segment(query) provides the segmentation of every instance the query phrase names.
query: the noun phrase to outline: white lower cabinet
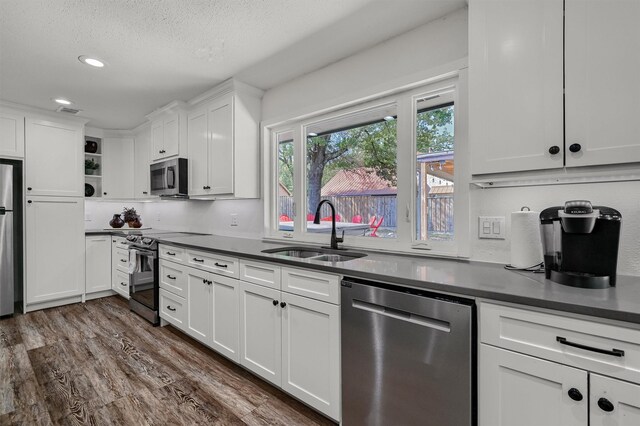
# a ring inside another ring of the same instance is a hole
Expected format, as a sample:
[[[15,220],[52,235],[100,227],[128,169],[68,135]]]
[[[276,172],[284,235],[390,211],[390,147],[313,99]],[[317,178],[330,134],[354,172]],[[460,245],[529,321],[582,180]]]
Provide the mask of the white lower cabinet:
[[[285,305],[282,310],[282,388],[294,396],[335,419],[340,419],[340,307],[335,305],[283,292],[281,299]]]
[[[39,197],[27,196],[25,219],[26,237],[26,295],[27,311],[31,305],[82,295],[85,287],[84,280],[85,236],[83,224],[84,216],[84,202],[83,198],[63,197]]]
[[[129,299],[129,282],[128,267],[129,261],[127,245],[125,244],[126,240],[124,237],[112,237],[112,244],[111,248],[112,252],[111,259],[112,259],[111,280],[111,289],[124,298]]]
[[[112,263],[111,258],[112,252],[111,243],[111,235],[103,235],[101,236],[90,236],[86,237],[85,246],[86,250],[85,259],[85,293],[90,294],[111,289],[112,283],[111,275],[112,271]]]
[[[211,273],[211,289],[213,294],[212,331],[212,336],[211,347],[236,362],[239,362],[239,344],[239,280],[217,275]]]
[[[188,268],[187,277],[187,316],[186,331],[195,338],[205,343],[211,342],[212,324],[212,304],[213,300],[210,281],[210,274],[206,272],[197,270],[193,268]]]
[[[281,325],[282,311],[280,305],[281,291],[240,281],[240,363],[247,368],[265,379],[279,386],[281,385],[281,354],[282,330]]]
[[[587,426],[588,406],[588,387],[587,372],[574,368],[482,344],[480,351],[479,419],[480,426],[554,426]],[[579,402],[570,398],[568,392],[573,388],[583,396]]]
[[[640,425],[640,384],[632,383],[638,378],[640,354],[640,331],[623,323],[616,325],[601,323],[591,320],[483,302],[480,307],[479,391],[479,426],[521,425],[570,426],[625,426]]]

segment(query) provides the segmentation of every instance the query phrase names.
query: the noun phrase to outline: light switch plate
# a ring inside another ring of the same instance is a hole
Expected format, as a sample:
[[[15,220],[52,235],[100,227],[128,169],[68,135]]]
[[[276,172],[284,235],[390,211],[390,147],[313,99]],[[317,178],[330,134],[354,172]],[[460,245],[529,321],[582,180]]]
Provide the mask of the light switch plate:
[[[238,214],[236,213],[232,213],[231,216],[231,221],[230,225],[233,226],[238,226]]]
[[[478,216],[478,238],[483,239],[505,239],[506,232],[505,227],[505,217],[501,216]]]

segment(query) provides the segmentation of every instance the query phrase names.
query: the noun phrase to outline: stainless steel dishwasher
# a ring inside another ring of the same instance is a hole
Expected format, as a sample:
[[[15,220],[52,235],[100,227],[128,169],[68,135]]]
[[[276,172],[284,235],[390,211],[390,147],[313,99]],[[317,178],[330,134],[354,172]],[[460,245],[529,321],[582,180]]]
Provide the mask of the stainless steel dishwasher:
[[[342,342],[342,424],[346,426],[359,425],[419,425],[456,426],[476,424],[475,309],[473,301],[375,283],[345,279],[341,286]]]

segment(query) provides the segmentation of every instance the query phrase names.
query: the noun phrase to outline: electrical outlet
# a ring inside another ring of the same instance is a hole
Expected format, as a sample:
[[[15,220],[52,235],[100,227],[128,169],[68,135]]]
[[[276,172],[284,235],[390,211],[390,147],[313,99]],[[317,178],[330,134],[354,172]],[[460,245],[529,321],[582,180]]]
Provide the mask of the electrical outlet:
[[[483,239],[505,239],[506,232],[505,227],[505,217],[501,216],[478,216],[478,238]]]
[[[158,223],[161,219],[160,218],[160,213],[157,213],[156,216],[156,220]]]
[[[231,216],[231,221],[230,225],[233,226],[238,226],[238,214],[236,213],[232,213]]]

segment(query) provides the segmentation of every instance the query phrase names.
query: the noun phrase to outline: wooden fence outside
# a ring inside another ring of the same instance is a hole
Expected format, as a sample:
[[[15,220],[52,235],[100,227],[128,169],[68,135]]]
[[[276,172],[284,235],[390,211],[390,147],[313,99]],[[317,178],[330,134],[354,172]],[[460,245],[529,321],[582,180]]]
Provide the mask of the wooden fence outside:
[[[343,222],[352,222],[355,216],[361,216],[363,222],[368,222],[371,217],[384,218],[381,227],[385,228],[396,229],[397,225],[397,199],[396,195],[378,196],[358,195],[360,196],[336,196],[322,197],[333,203]],[[428,228],[429,233],[453,234],[453,194],[435,194],[427,196]],[[279,196],[279,213],[294,218],[293,196]],[[324,205],[322,212],[323,217],[330,215],[330,209]]]

